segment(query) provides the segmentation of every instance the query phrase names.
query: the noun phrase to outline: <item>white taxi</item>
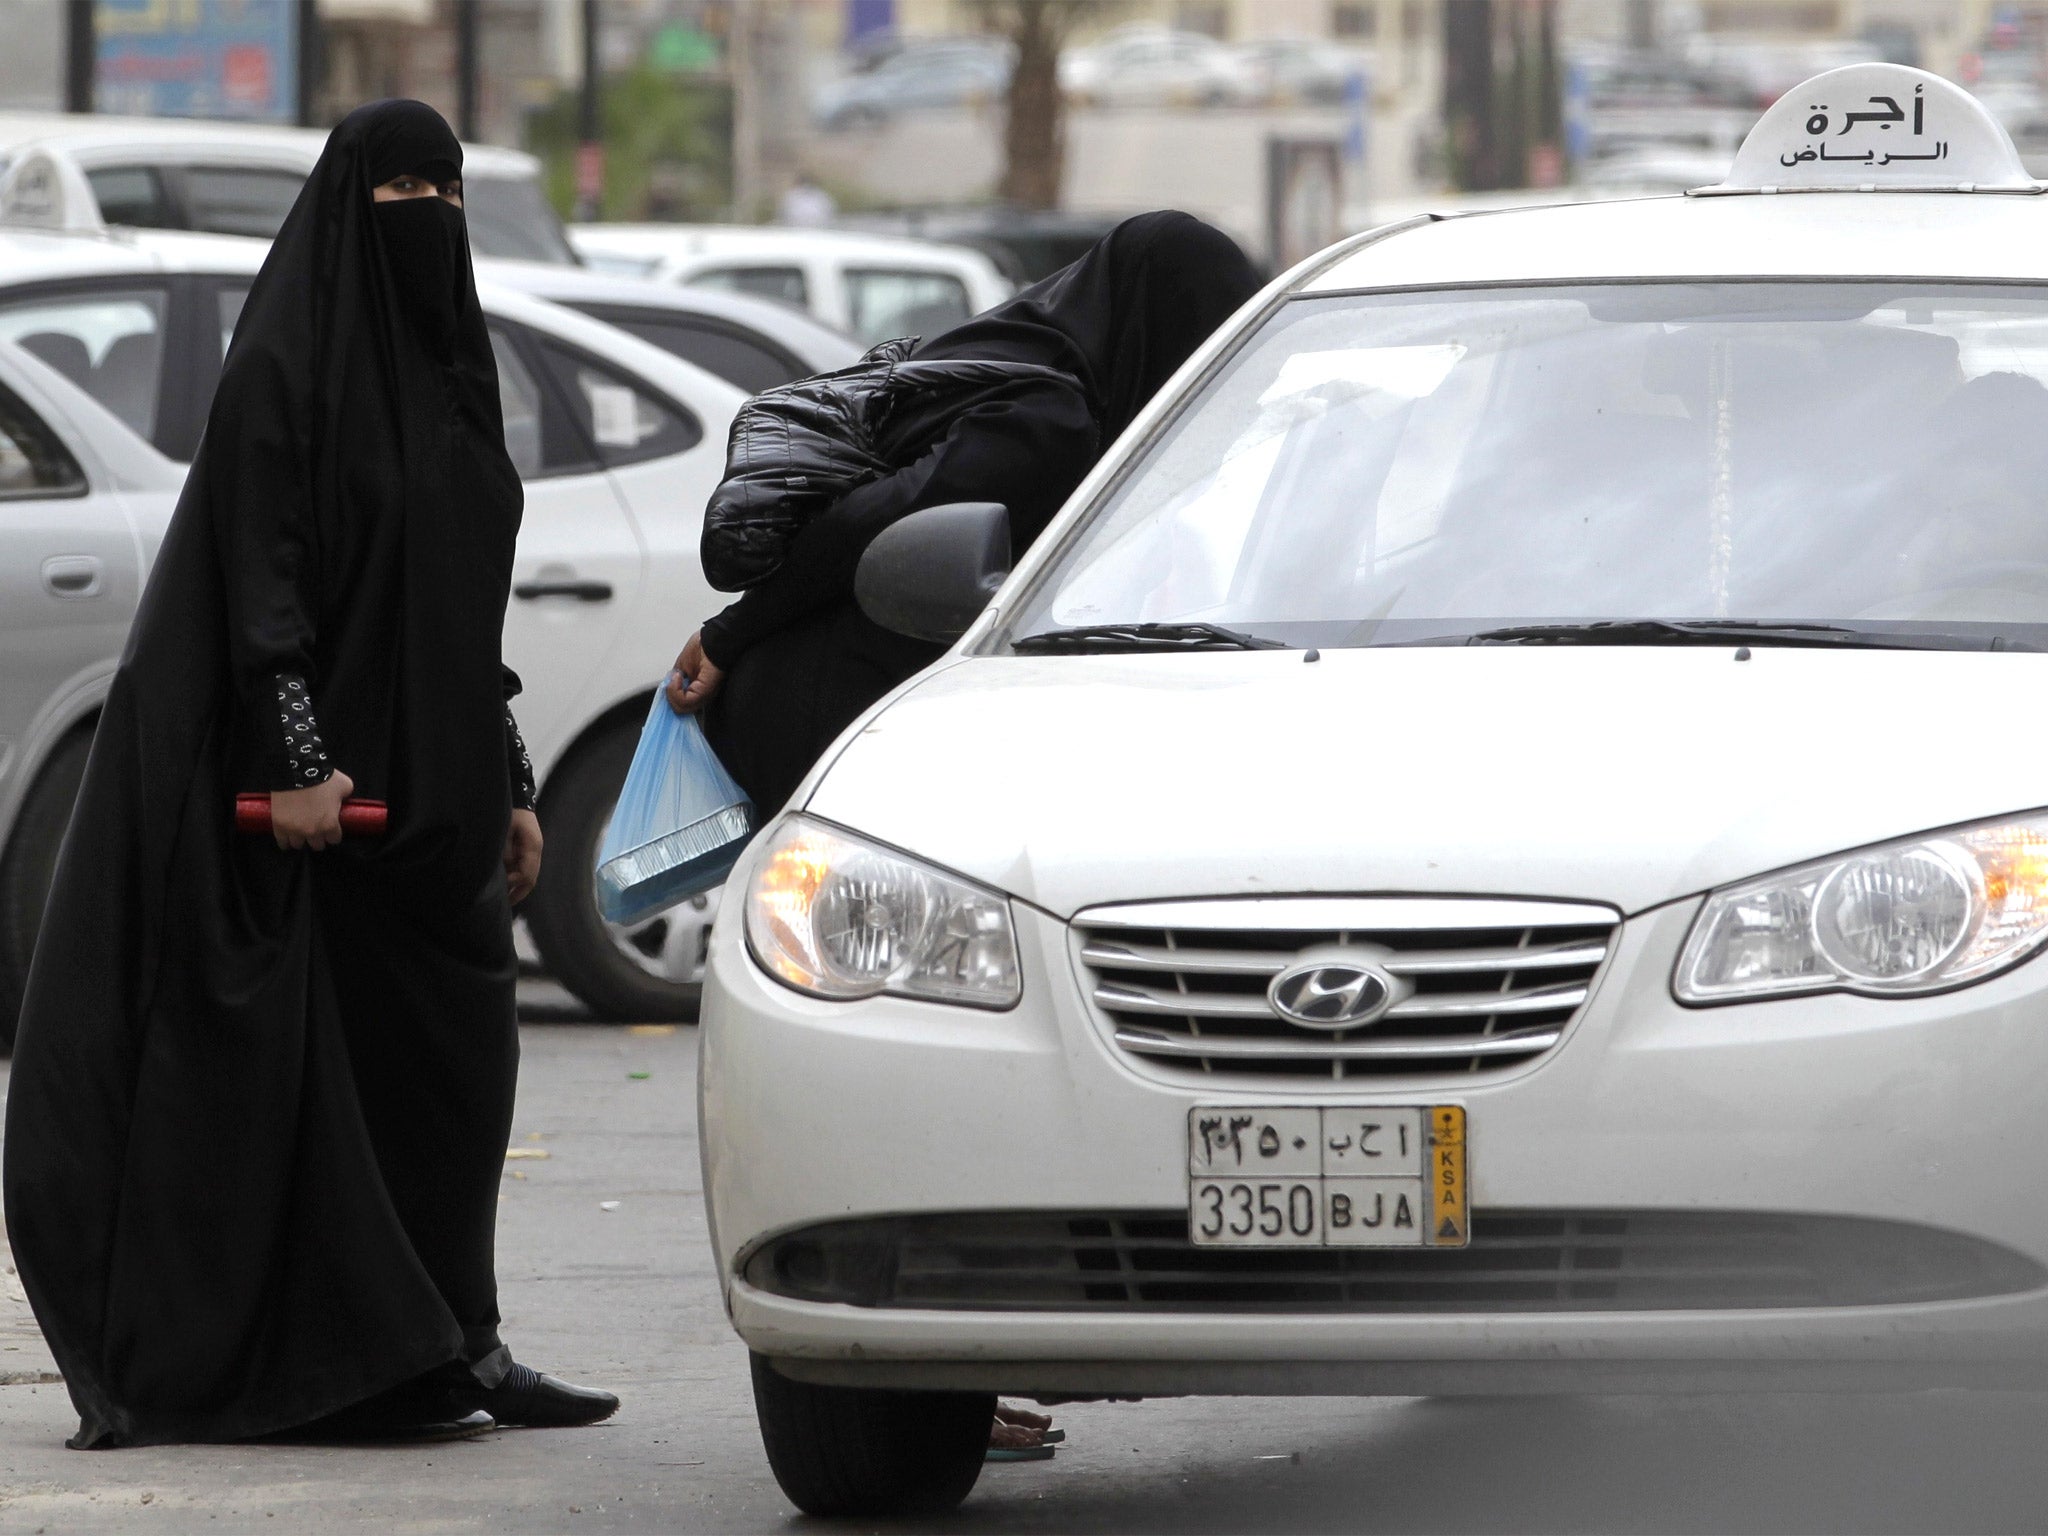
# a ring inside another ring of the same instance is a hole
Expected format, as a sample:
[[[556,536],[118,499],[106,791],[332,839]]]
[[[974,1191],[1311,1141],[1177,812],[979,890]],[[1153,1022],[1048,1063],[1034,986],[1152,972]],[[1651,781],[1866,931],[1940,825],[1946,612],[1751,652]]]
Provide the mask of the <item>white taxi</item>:
[[[1223,329],[1114,448],[984,610],[1007,556],[999,508],[933,508],[891,528],[862,563],[861,601],[883,623],[959,643],[849,729],[735,871],[710,951],[701,1073],[704,1182],[730,1317],[753,1353],[762,1434],[783,1488],[807,1511],[882,1513],[948,1507],[973,1485],[993,1394],[1460,1393],[2048,1383],[2048,1125],[2039,1110],[2048,1057],[2048,645],[2048,202],[1983,109],[1934,75],[1869,64],[1817,76],[1763,117],[1724,183],[1674,197],[1406,223],[1349,240],[1288,273]]]

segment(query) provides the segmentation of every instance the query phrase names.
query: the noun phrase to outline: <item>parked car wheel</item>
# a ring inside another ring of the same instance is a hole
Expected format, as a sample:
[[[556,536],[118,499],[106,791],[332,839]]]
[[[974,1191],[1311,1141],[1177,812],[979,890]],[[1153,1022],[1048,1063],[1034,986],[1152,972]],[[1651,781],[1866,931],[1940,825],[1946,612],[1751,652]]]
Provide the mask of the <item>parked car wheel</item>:
[[[22,807],[13,834],[0,861],[0,1053],[11,1052],[29,966],[62,841],[84,773],[92,738],[90,729],[77,731],[60,743],[41,770]]]
[[[757,1415],[769,1464],[784,1493],[805,1513],[815,1516],[910,1517],[944,1515],[957,1507],[973,1489],[983,1465],[995,1404],[993,1393],[930,1392],[825,1386],[795,1381],[780,1374],[758,1353],[750,1360]]]
[[[600,841],[638,742],[638,722],[623,719],[596,734],[550,777],[540,810],[546,843],[540,883],[521,909],[548,972],[602,1019],[626,1021],[690,1020],[696,1018],[705,939],[716,896],[702,896],[628,928],[606,922],[596,907],[593,876]]]

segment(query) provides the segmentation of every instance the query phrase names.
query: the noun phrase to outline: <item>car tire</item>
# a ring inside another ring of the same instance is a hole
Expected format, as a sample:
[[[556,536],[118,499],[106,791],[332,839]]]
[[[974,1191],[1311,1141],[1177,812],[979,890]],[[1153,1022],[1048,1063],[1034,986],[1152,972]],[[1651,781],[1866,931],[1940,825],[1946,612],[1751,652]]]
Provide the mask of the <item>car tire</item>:
[[[83,777],[92,741],[91,729],[75,731],[60,742],[40,770],[23,803],[4,853],[0,855],[0,1054],[11,1053],[29,967],[62,842]]]
[[[996,1403],[993,1393],[918,1391],[827,1386],[796,1381],[782,1375],[763,1357],[755,1353],[750,1359],[757,1416],[769,1464],[783,1492],[805,1513],[817,1517],[896,1518],[945,1515],[966,1499],[981,1473]]]
[[[536,888],[520,909],[547,972],[602,1020],[628,1022],[688,1021],[696,1018],[700,985],[663,979],[628,955],[619,931],[604,921],[595,904],[594,873],[599,845],[639,739],[638,720],[621,719],[586,741],[550,777],[539,811],[545,839],[542,873]]]

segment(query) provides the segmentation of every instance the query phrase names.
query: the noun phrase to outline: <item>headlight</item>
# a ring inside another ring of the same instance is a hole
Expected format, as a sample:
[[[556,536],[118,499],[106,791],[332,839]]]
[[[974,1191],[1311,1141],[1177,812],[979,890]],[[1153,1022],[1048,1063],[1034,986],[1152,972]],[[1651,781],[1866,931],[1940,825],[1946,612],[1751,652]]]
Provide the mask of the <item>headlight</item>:
[[[1681,1002],[1702,1003],[1829,990],[1891,996],[1931,992],[1987,978],[2029,956],[2048,935],[2048,814],[1875,847],[1712,892],[1694,925],[1677,969],[1675,989]]]
[[[1020,997],[1020,972],[1008,900],[967,881],[798,814],[777,826],[747,890],[745,929],[751,954],[767,972],[799,991],[831,999],[856,999],[887,993],[994,1009],[1012,1007]]]

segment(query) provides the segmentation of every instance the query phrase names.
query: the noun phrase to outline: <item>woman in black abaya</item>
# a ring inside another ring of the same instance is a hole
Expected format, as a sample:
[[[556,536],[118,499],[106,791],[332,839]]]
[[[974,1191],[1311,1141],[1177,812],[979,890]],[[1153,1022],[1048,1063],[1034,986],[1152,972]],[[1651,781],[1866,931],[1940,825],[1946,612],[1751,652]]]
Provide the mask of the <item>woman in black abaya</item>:
[[[668,698],[680,713],[705,709],[705,734],[765,820],[784,805],[820,754],[869,704],[939,656],[944,648],[887,631],[869,620],[853,601],[853,576],[861,555],[878,532],[914,510],[960,501],[1000,501],[1008,507],[1013,549],[1019,555],[1035,540],[1107,446],[1123,432],[1166,380],[1260,285],[1242,251],[1226,235],[1182,212],[1158,212],[1127,219],[1080,259],[1004,303],[917,347],[912,360],[994,360],[1039,365],[1065,377],[1025,376],[971,395],[930,397],[890,425],[904,467],[859,488],[797,535],[782,565],[690,637],[668,682]]]
[[[475,293],[459,199],[460,148],[443,120],[423,103],[397,101],[361,108],[337,127],[249,293],[197,458],[163,543],[103,714],[54,884],[20,1017],[6,1122],[5,1207],[17,1267],[82,1419],[74,1446],[219,1441],[304,1428],[375,1436],[472,1432],[491,1423],[588,1423],[617,1402],[513,1365],[499,1337],[492,1236],[518,1062],[509,902],[530,890],[541,852],[529,769],[505,700],[518,689],[499,652],[522,490],[504,450],[494,362]],[[338,808],[349,794],[389,803],[387,835],[342,837]],[[274,839],[235,834],[235,793],[273,790]]]

